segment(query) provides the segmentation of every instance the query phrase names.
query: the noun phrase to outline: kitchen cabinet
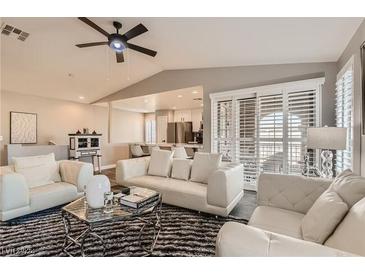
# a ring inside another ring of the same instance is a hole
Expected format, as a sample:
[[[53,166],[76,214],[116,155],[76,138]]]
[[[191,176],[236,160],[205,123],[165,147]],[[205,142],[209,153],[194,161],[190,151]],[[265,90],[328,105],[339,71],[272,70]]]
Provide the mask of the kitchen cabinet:
[[[197,109],[179,110],[175,110],[174,113],[174,122],[192,122],[193,126],[192,130],[195,132],[199,131],[202,120],[203,109],[201,108]]]
[[[191,110],[176,110],[174,113],[174,122],[188,122],[192,121],[192,117]]]

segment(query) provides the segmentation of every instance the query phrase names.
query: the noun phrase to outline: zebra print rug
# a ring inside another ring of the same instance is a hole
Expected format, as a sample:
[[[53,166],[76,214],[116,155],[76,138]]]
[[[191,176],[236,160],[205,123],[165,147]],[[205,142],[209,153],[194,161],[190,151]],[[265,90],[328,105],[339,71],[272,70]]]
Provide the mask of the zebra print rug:
[[[161,216],[162,229],[157,240],[152,256],[213,256],[215,252],[215,242],[218,231],[225,222],[232,221],[246,223],[248,221],[231,217],[215,217],[215,216],[164,204],[162,207]],[[61,249],[64,242],[64,228],[61,215],[61,207],[57,207],[16,219],[12,223],[0,222],[0,256],[65,256]],[[102,237],[106,244],[106,256],[142,256],[146,254],[139,244],[138,237],[142,222],[135,219],[131,219],[119,222],[107,223],[94,229]],[[85,251],[88,256],[102,256],[103,249],[101,243],[91,237],[85,240]],[[85,226],[71,219],[73,232],[77,235],[84,230]],[[68,249],[73,256],[80,256],[79,249],[75,246]],[[146,240],[153,238],[153,229],[146,229]],[[142,218],[150,218],[148,215]]]

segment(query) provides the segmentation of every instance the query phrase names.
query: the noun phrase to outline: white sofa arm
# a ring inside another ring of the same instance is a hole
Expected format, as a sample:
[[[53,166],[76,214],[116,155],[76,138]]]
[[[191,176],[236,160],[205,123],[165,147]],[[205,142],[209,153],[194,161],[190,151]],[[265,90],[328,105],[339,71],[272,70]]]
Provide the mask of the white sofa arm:
[[[349,253],[318,244],[266,231],[257,228],[234,222],[228,222],[223,225],[218,234],[216,242],[216,256],[227,257],[250,256],[271,256],[273,257],[280,256],[284,257],[289,256],[296,256],[300,257],[305,256],[356,256],[353,254]]]
[[[123,184],[123,182],[130,178],[141,176],[147,174],[147,170],[149,165],[150,157],[141,157],[139,158],[127,159],[123,160],[119,160],[116,165],[116,180],[117,184]]]
[[[305,214],[321,194],[328,188],[332,181],[324,179],[290,175],[268,174],[261,174],[258,179],[257,203],[259,205],[275,207],[294,211]]]
[[[211,205],[222,207],[227,207],[232,201],[239,193],[243,192],[243,164],[232,163],[220,168],[210,175],[208,179],[207,196],[207,203]]]
[[[0,211],[5,211],[20,208],[29,205],[30,201],[29,200],[29,188],[23,175],[16,173],[8,173],[0,176]]]
[[[63,182],[68,182],[66,183],[74,184],[77,188],[79,192],[83,192],[84,191],[84,187],[90,180],[93,176],[94,175],[93,170],[93,165],[90,163],[81,162],[79,161],[63,160],[59,162],[59,166],[61,178]]]

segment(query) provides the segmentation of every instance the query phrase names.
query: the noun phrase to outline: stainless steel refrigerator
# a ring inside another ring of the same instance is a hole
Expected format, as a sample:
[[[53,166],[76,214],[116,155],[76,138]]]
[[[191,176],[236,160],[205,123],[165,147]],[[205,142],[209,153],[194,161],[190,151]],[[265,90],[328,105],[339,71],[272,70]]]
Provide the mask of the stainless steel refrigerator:
[[[171,122],[173,123],[168,123],[167,132],[167,142],[170,143],[187,143],[193,141],[192,124],[192,122]]]

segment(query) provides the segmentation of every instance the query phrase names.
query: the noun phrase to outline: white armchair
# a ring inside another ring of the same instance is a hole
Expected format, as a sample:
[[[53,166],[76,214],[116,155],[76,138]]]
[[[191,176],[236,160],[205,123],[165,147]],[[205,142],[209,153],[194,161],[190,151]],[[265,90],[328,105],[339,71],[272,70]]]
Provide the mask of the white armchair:
[[[27,182],[26,178],[22,174],[16,173],[13,166],[0,167],[0,220],[5,221],[21,216],[38,211],[70,202],[83,195],[84,185],[93,177],[93,168],[91,164],[81,162],[64,160],[59,162],[59,170],[61,181],[35,187],[31,187]]]
[[[253,213],[247,225],[231,222],[225,223],[219,231],[216,244],[216,256],[342,256],[365,255],[365,241],[363,235],[365,227],[365,197],[353,205],[343,219],[325,240],[322,244],[306,240],[303,236],[302,220],[320,195],[327,190],[331,183],[330,180],[318,178],[308,178],[301,176],[262,174],[258,180],[257,202],[258,206]]]
[[[0,212],[6,212],[10,211],[17,210],[28,207],[30,201],[29,192],[29,188],[23,175],[15,173],[7,173],[0,176]]]

